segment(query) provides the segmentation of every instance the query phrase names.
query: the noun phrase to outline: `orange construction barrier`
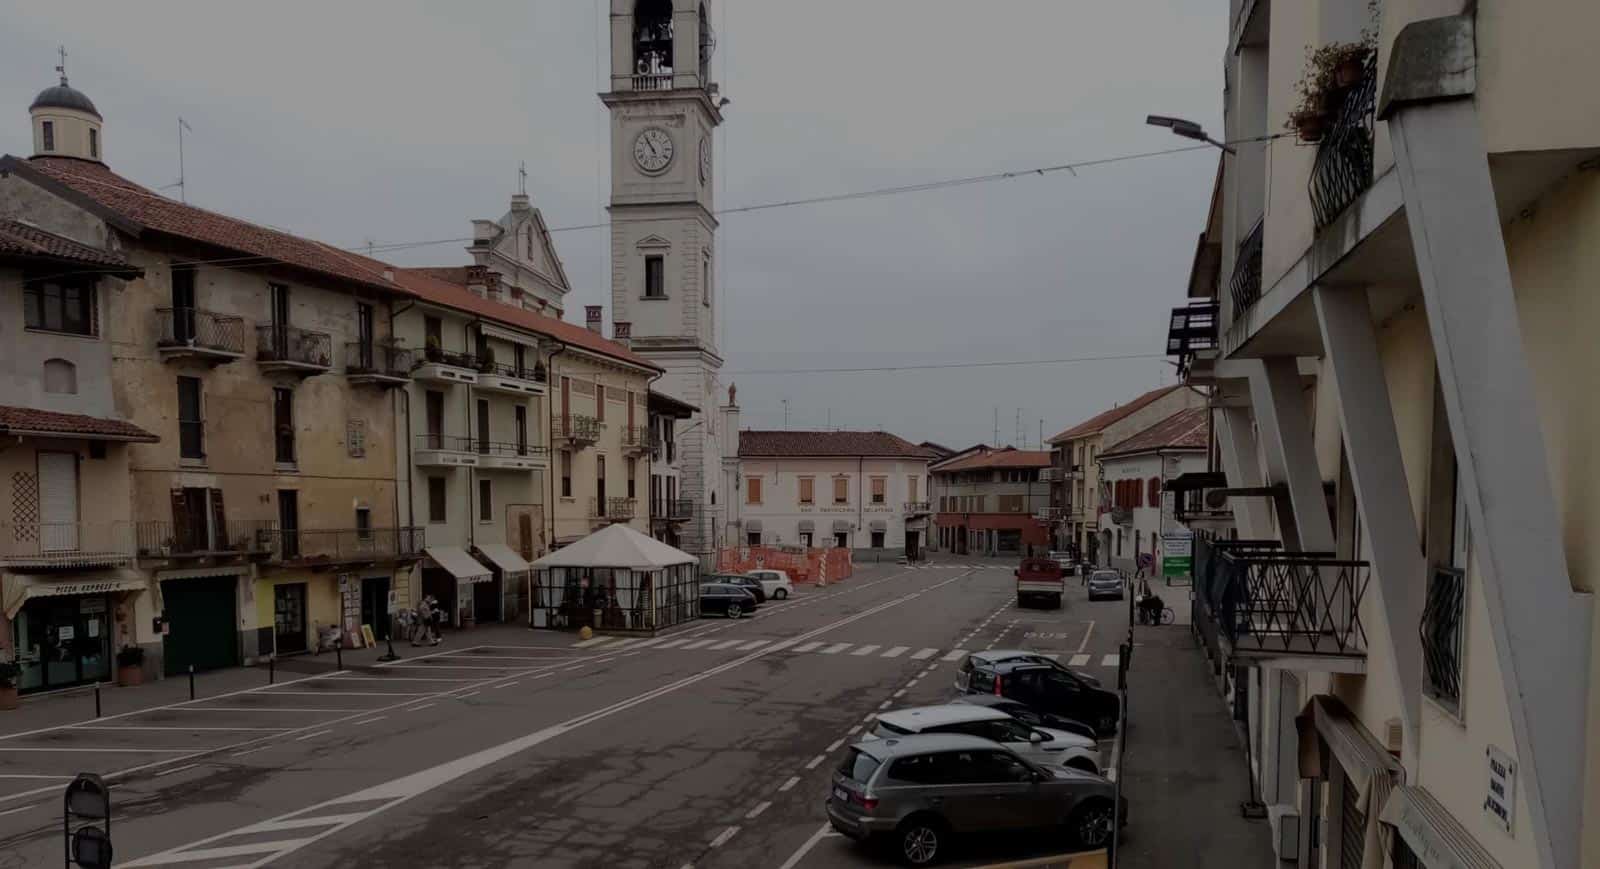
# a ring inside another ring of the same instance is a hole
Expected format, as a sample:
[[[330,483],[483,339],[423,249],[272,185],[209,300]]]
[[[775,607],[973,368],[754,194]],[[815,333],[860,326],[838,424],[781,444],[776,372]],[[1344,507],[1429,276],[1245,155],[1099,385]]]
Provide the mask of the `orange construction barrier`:
[[[853,559],[851,550],[838,548],[822,549],[818,548],[804,549],[796,547],[747,546],[724,548],[718,552],[717,571],[725,573],[742,573],[758,569],[784,570],[795,583],[837,582],[853,575]]]

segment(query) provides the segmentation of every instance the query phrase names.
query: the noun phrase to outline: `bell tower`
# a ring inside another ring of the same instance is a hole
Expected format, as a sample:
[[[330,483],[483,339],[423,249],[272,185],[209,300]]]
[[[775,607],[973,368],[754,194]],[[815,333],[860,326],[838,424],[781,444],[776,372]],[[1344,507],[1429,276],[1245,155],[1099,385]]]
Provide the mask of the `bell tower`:
[[[684,497],[696,501],[697,513],[681,534],[687,551],[709,552],[722,542],[714,491],[722,472],[718,439],[718,373],[723,363],[716,340],[715,235],[718,226],[713,207],[714,131],[722,121],[719,86],[710,80],[715,38],[710,25],[710,0],[610,0],[610,90],[600,97],[611,113],[611,290],[613,322],[631,322],[632,349],[666,370],[656,388],[701,410],[679,437]]]

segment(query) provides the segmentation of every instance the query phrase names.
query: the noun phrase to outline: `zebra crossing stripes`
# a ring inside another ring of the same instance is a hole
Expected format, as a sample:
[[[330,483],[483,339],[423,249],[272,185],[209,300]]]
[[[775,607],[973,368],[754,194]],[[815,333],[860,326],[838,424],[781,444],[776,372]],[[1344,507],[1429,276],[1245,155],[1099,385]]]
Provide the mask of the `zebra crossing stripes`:
[[[1069,662],[1069,666],[1078,667],[1087,665],[1092,657],[1090,654],[1080,653],[1072,656]]]
[[[686,650],[696,649],[711,645],[716,641],[714,640],[704,639],[688,643],[688,644],[682,647]]]
[[[945,654],[940,660],[946,662],[954,661],[968,653],[963,649],[953,649]]]
[[[937,654],[938,650],[933,648],[924,648],[910,655],[912,660],[924,660]]]
[[[607,642],[618,638],[603,637],[575,643],[575,647],[605,652],[626,647],[637,649],[722,652],[747,652],[759,649],[867,658],[874,657],[889,659],[905,658],[915,661],[955,662],[967,655],[969,650],[959,648],[944,650],[930,647],[916,648],[903,645],[861,644],[845,642],[810,641],[798,644],[795,640],[702,638],[653,639],[623,638],[617,642]],[[1044,657],[1067,662],[1071,667],[1100,666],[1115,668],[1119,663],[1119,653],[1104,654],[1041,652]],[[607,644],[602,647],[597,641]]]
[[[823,642],[813,641],[812,642],[808,642],[796,647],[793,649],[797,652],[803,653],[812,651],[822,646]]]
[[[1108,667],[1117,667],[1119,664],[1119,653],[1112,653],[1104,656],[1102,661],[1102,665]]]
[[[741,644],[743,640],[736,639],[734,640],[729,640],[718,643],[712,646],[710,650],[717,651],[725,650]]]
[[[882,657],[889,658],[896,658],[908,651],[910,647],[902,646],[894,646],[883,653]]]
[[[754,640],[739,646],[738,650],[742,652],[747,651],[751,651],[766,645],[771,641],[765,640]]]
[[[833,655],[851,647],[852,643],[842,643],[836,643],[822,650],[821,654],[826,654]]]
[[[876,645],[863,645],[851,652],[851,656],[866,656],[883,647]]]
[[[659,648],[662,649],[669,649],[677,647],[689,642],[688,638],[678,638],[680,639],[670,640],[661,644]]]

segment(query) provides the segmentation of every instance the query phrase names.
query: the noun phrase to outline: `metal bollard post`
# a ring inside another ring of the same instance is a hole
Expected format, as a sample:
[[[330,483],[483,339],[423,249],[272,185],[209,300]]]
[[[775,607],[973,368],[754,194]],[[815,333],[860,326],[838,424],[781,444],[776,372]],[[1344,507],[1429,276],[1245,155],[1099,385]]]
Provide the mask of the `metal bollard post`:
[[[95,718],[98,719],[102,714],[100,685],[97,682],[94,687],[95,713]]]
[[[343,671],[342,661],[342,640],[335,643],[336,656],[336,669]]]
[[[195,674],[194,665],[190,664],[188,667],[189,687],[190,699],[192,702],[195,698]]]
[[[269,685],[275,684],[275,655],[269,657]]]

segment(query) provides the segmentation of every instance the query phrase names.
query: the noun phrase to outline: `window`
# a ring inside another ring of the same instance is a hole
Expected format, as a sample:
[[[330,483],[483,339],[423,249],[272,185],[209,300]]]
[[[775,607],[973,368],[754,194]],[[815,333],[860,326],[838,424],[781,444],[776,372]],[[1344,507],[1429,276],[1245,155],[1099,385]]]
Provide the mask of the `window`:
[[[747,495],[747,504],[756,505],[762,504],[762,479],[759,477],[746,477]]]
[[[757,531],[753,531],[751,532],[747,532],[747,545],[753,547],[761,545],[761,532]]]
[[[645,298],[666,298],[664,283],[664,255],[647,255],[645,259]]]
[[[366,506],[356,507],[355,520],[356,537],[360,540],[370,540],[372,535],[371,510]]]
[[[870,531],[870,546],[874,549],[884,549],[886,532],[882,531]]]
[[[572,451],[563,450],[560,455],[561,487],[561,497],[572,498]]]
[[[596,382],[595,387],[596,419],[601,422],[605,421],[606,402],[607,402],[604,385]]]
[[[627,497],[630,499],[636,499],[636,483],[637,461],[634,457],[628,457],[625,461],[625,466]]]
[[[1159,477],[1151,477],[1148,482],[1148,505],[1151,507],[1159,507],[1161,500],[1161,483]]]
[[[479,508],[479,523],[489,523],[493,521],[492,485],[490,480],[482,478],[479,482],[478,494]]]
[[[300,553],[298,533],[298,490],[278,490],[279,526],[281,542],[281,557],[285,559],[294,559],[299,557]]]
[[[516,443],[518,454],[524,456],[528,454],[527,419],[527,408],[523,405],[516,405],[514,409],[514,419]]]
[[[814,478],[810,477],[798,477],[799,491],[799,503],[803,505],[810,505],[814,504]]]
[[[293,418],[293,392],[290,388],[273,388],[273,414],[275,457],[276,462],[282,464],[292,464],[296,461],[295,452],[295,432]]]
[[[909,475],[907,482],[907,497],[909,501],[916,502],[919,500],[919,477],[916,475]]]
[[[96,293],[96,282],[90,277],[54,277],[26,282],[24,290],[25,322],[27,328],[88,336],[96,334],[94,308]]]
[[[447,519],[447,480],[440,476],[430,476],[428,480],[429,523],[445,523]]]
[[[1024,495],[999,495],[998,498],[999,503],[998,508],[1000,512],[1024,512]]]
[[[55,150],[54,135],[54,125],[52,121],[41,121],[42,151],[51,151]]]
[[[98,159],[99,153],[98,130],[90,127],[89,132],[89,150],[91,158]]]
[[[424,316],[425,350],[432,356],[442,349],[442,322],[440,318],[435,316]]]
[[[870,480],[871,494],[871,503],[879,505],[886,503],[886,498],[887,478],[883,477],[872,477]]]
[[[606,465],[605,456],[599,454],[596,458],[596,495],[598,503],[596,516],[606,516],[606,499],[607,495],[606,478]]]
[[[479,453],[486,454],[490,453],[489,425],[489,405],[487,400],[479,399],[476,406],[477,416],[477,444]]]
[[[57,394],[77,394],[75,365],[67,360],[57,358],[46,360],[43,366],[43,388],[46,393]]]
[[[202,415],[201,379],[193,377],[177,377],[180,457],[188,459],[204,459],[204,423]]]
[[[518,377],[528,377],[530,373],[526,365],[526,348],[520,344],[515,344],[513,347],[513,361],[515,372]]]
[[[837,505],[847,504],[849,499],[849,478],[840,476],[833,479],[833,502]]]
[[[712,277],[711,258],[709,253],[703,252],[702,257],[702,302],[705,307],[711,307],[712,301]]]

